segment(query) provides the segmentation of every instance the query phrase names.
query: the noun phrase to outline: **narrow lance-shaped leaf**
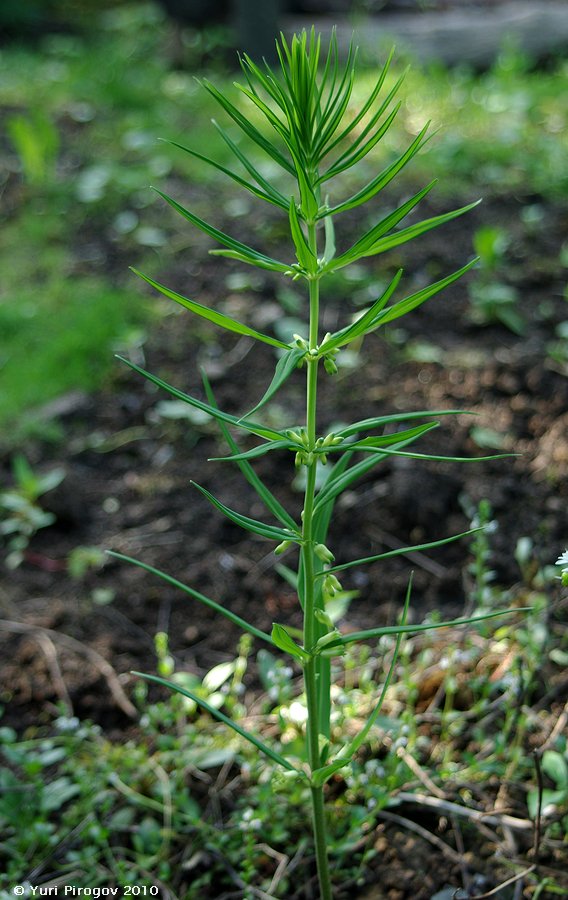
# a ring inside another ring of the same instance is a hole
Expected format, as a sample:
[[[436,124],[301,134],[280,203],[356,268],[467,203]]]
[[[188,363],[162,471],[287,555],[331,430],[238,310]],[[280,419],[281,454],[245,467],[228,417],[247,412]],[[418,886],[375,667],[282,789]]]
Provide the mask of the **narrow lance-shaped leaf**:
[[[330,567],[325,571],[328,573],[336,573],[350,568],[368,564],[388,558],[402,555],[406,555],[436,548],[472,535],[484,530],[483,527],[468,530],[464,532],[435,541],[414,545],[406,546],[371,556],[362,558],[345,563]]]
[[[358,449],[369,452],[418,459],[423,459],[431,461],[446,461],[466,463],[479,462],[484,462],[499,459],[514,457],[520,455],[515,453],[503,453],[480,457],[462,457],[432,454],[419,453],[411,451],[407,451],[384,447],[376,448],[370,442],[362,441],[349,445],[351,449]]]
[[[376,704],[366,723],[357,735],[340,753],[338,758],[332,762],[335,771],[340,762],[347,763],[352,760],[377,720],[383,705],[387,692],[392,680],[402,641],[403,633],[399,631],[397,637],[390,665],[380,694]],[[400,620],[400,626],[404,627],[407,620],[412,590],[413,575],[411,574],[406,593],[403,609]]]
[[[265,755],[280,765],[288,771],[300,772],[284,757],[275,751],[255,735],[238,724],[219,710],[213,707],[198,695],[184,687],[161,677],[144,673],[133,671],[136,676],[165,687],[174,692],[186,697],[191,700],[207,712],[214,718],[222,722],[253,745]]]
[[[347,449],[351,451],[360,450],[364,451],[381,450],[394,444],[398,444],[402,441],[414,440],[431,430],[440,426],[437,422],[432,422],[421,425],[411,429],[378,436],[372,436],[359,441],[342,444],[340,443],[327,447],[315,448],[314,453],[328,456],[327,455],[335,453],[342,453]]]
[[[385,135],[393,123],[402,105],[399,101],[385,120],[363,144],[362,142],[364,137],[371,132],[375,125],[377,116],[366,128],[357,144],[362,143],[356,149],[354,146],[346,157],[345,155],[343,165],[336,161],[332,167],[335,174],[353,166],[367,155]]]
[[[185,297],[157,282],[131,266],[133,272],[165,296],[197,315],[229,331],[246,336],[280,349],[290,350],[289,345],[277,339],[259,332],[217,311]]]
[[[357,207],[367,202],[388,185],[409,161],[413,158],[429,139],[424,139],[430,124],[427,123],[405,152],[367,184],[353,195],[338,205],[328,210],[331,215],[341,213]]]
[[[267,191],[243,178],[235,172],[227,168],[209,157],[183,145],[173,140],[165,141],[175,147],[184,151],[196,159],[198,159],[230,178],[246,190],[258,198],[273,205],[282,207],[282,203],[278,199],[273,191]]]
[[[274,204],[281,207],[284,211],[288,209],[288,202],[285,196],[282,194],[264,178],[260,172],[242,152],[238,146],[221,126],[213,119],[212,123],[219,133],[227,145],[243,166],[255,180],[260,187],[271,197]]]
[[[230,520],[244,529],[258,535],[277,542],[288,541],[299,543],[303,541],[300,533],[297,529],[294,531],[265,524],[259,521],[236,512],[227,507],[219,501],[206,489],[192,481],[191,483],[222,513]]]
[[[247,418],[253,415],[268,402],[287,380],[296,369],[300,361],[305,355],[306,350],[299,348],[287,348],[286,353],[281,356],[276,366],[274,376],[261,400],[242,418]]]
[[[400,268],[382,295],[372,305],[366,312],[350,325],[331,335],[321,347],[322,352],[326,352],[332,349],[342,347],[359,337],[367,333],[368,328],[370,330],[378,314],[386,305],[399,283],[403,270]],[[325,261],[327,262],[328,258],[326,253]],[[334,258],[331,255],[329,259]],[[325,220],[327,225],[328,219]]]
[[[406,314],[410,311],[418,307],[467,273],[478,262],[478,258],[476,257],[460,269],[448,276],[399,301],[392,306],[380,312],[371,324],[368,330],[370,332]]]
[[[230,255],[256,267],[286,273],[290,270],[290,266],[273,259],[240,242],[216,228],[210,225],[198,216],[185,208],[175,200],[159,190],[154,189],[159,195],[181,215],[202,231],[215,240],[225,246],[228,250],[212,251],[218,255]]]
[[[278,623],[274,623],[272,630],[271,637],[273,645],[279,649],[287,653],[302,663],[310,662],[310,654],[306,652],[303,648],[296,644],[285,628]]]
[[[385,458],[387,454],[387,449],[377,450],[368,457],[355,464],[337,477],[325,484],[316,497],[316,501],[313,512],[317,512],[332,499],[336,497],[352,484],[368,472],[373,469],[376,463],[380,462],[381,458]],[[406,446],[417,438],[411,438],[399,442],[401,447]],[[351,449],[347,452],[352,453]]]
[[[284,525],[292,530],[296,529],[296,524],[287,511],[262,481],[249,463],[243,460],[235,460],[240,470],[270,512]],[[239,449],[225,424],[222,420],[218,420],[219,427],[228,446],[237,454]],[[206,395],[212,408],[217,409],[215,398],[210,384],[204,371],[202,375]]]
[[[241,113],[216,87],[206,80],[204,80],[203,85],[241,129],[250,138],[270,157],[283,169],[293,175],[295,174],[293,165],[274,145],[271,141],[264,137],[260,131],[252,125],[248,118]]]
[[[432,181],[389,215],[377,223],[352,245],[350,249],[333,260],[324,270],[335,270],[351,263],[364,256],[371,255],[375,252],[373,248],[378,244],[380,238],[385,235],[413,210],[416,206],[432,189],[436,182]]]
[[[109,556],[136,566],[158,577],[167,583],[183,592],[204,605],[212,609],[223,616],[243,630],[255,637],[268,643],[272,643],[271,637],[217,602],[188,586],[164,572],[146,563],[123,554],[112,551],[107,551]]]
[[[366,256],[377,255],[395,248],[469,211],[478,205],[479,201],[473,203],[461,208],[442,215],[433,217],[381,238],[366,251],[356,256],[357,259]],[[353,259],[349,258],[342,261],[340,265],[334,266],[334,268],[339,268],[350,263]]]
[[[325,182],[354,166],[356,162],[364,158],[376,144],[374,137],[373,130],[377,125],[379,120],[392,101],[406,75],[404,71],[398,80],[391,89],[379,107],[374,111],[366,125],[354,141],[349,142],[346,150],[332,163],[327,171],[320,176],[320,182]],[[342,142],[352,129],[349,127],[340,133],[326,151],[328,153]],[[383,130],[383,126],[378,126],[382,137],[387,129]],[[393,121],[390,117],[388,128]],[[370,133],[371,137],[367,138]]]
[[[309,273],[315,272],[316,268],[316,258],[311,248],[301,227],[294,199],[291,198],[289,209],[289,216],[290,230],[294,244],[298,261],[301,266]]]
[[[394,53],[394,48],[392,48],[386,61],[375,83],[373,90],[354,118],[350,120],[349,124],[337,135],[332,143],[326,143],[324,156],[326,155],[347,138],[352,131],[358,128],[359,123],[363,121],[371,109],[381,90],[390,67]],[[373,115],[371,122],[380,116],[390,101],[388,97],[385,104],[378,110]],[[395,92],[399,85],[398,83],[395,87]]]
[[[276,450],[292,450],[297,452],[303,448],[303,446],[286,440],[280,441],[271,441],[257,446],[245,451],[238,451],[233,454],[227,456],[213,457],[209,457],[209,461],[216,462],[236,462],[245,460],[257,459],[267,454]]]
[[[533,607],[521,607],[517,608],[497,611],[476,616],[420,625],[399,625],[379,627],[359,632],[354,632],[340,636],[326,644],[325,650],[328,650],[336,646],[378,638],[386,635],[404,633],[419,633],[431,630],[448,627],[457,627],[479,623],[490,619],[518,613],[531,611]]]
[[[251,434],[254,434],[267,440],[287,440],[285,432],[281,432],[247,420],[238,418],[206,403],[188,395],[159,378],[143,369],[124,357],[117,355],[117,359],[158,387],[162,388],[171,395],[193,407],[211,416],[212,418],[240,428]]]
[[[337,431],[336,434],[339,437],[345,437],[378,428],[414,420],[418,418],[434,418],[452,415],[461,415],[469,411],[448,409],[450,410],[418,411],[392,414],[360,420]],[[469,414],[474,415],[474,413],[469,412]]]

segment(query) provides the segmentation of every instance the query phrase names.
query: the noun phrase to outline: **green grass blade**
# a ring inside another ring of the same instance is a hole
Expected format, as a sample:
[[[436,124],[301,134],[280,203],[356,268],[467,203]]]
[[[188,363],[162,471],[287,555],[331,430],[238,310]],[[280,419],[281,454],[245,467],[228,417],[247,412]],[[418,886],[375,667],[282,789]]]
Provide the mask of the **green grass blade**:
[[[292,541],[298,543],[302,543],[302,538],[298,529],[293,530],[280,528],[275,526],[268,525],[257,520],[241,514],[227,507],[214,497],[209,491],[193,481],[190,483],[197,488],[209,501],[218,510],[227,518],[244,529],[265,538],[279,542],[286,541]]]
[[[287,511],[262,481],[247,460],[235,460],[241,472],[270,512],[285,526],[293,530],[297,529],[296,524]],[[238,454],[239,449],[224,422],[219,419],[218,424],[226,442],[233,451]],[[211,407],[217,409],[215,398],[206,374],[202,373],[205,391]]]
[[[221,411],[217,408],[196,399],[175,388],[156,376],[150,373],[118,354],[117,359],[158,387],[166,391],[177,399],[187,403],[191,406],[211,416],[212,418],[240,428],[250,433],[268,440],[286,440],[286,434],[256,423],[251,422]]]
[[[279,271],[285,273],[289,272],[290,266],[273,259],[251,248],[212,226],[196,215],[192,213],[172,198],[158,189],[154,189],[170,206],[195,226],[219,243],[223,244],[232,254],[237,254],[236,258],[255,266],[273,271]],[[217,251],[219,255],[225,251]]]
[[[259,639],[268,643],[272,643],[270,635],[260,630],[215,601],[188,586],[164,572],[148,564],[136,559],[114,551],[107,551],[109,556],[136,566],[154,575],[225,617],[244,631]]]
[[[401,555],[406,555],[417,552],[421,552],[442,546],[472,535],[484,530],[484,527],[476,528],[438,540],[415,545],[407,546],[385,552],[328,568],[325,572],[336,573],[351,568],[373,563],[385,559]]]
[[[252,338],[280,349],[290,350],[289,345],[277,339],[259,332],[217,311],[185,297],[159,283],[133,267],[130,267],[132,271],[150,285],[165,296],[197,315],[228,331]]]
[[[267,745],[257,737],[220,711],[216,709],[195,693],[179,685],[161,677],[139,672],[133,670],[133,674],[146,680],[163,686],[174,692],[182,695],[191,700],[207,712],[214,718],[223,723],[260,750],[263,754],[289,771],[301,773],[286,759]]]

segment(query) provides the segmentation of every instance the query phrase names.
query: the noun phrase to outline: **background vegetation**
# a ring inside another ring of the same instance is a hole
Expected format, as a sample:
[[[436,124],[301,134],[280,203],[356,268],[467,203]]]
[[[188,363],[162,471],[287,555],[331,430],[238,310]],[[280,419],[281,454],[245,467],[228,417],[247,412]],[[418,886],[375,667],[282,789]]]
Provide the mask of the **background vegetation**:
[[[193,77],[212,75],[219,86],[232,80],[231,57],[223,30],[177,32],[155,6],[123,5],[86,19],[81,30],[61,31],[3,45],[0,54],[0,104],[4,124],[0,138],[0,189],[4,211],[0,244],[0,428],[4,477],[0,506],[4,534],[11,535],[16,505],[18,538],[25,541],[48,522],[34,518],[45,488],[20,459],[30,438],[62,447],[66,437],[46,404],[75,392],[111,387],[116,373],[113,351],[137,352],[166,313],[160,302],[148,300],[128,265],[164,272],[189,239],[148,188],[174,177],[191,182],[196,205],[206,209],[221,188],[207,169],[157,139],[170,137],[223,158],[224,145],[212,146],[211,101]],[[158,885],[164,896],[175,896],[175,884],[192,883],[183,898],[229,895],[289,897],[306,855],[305,822],[283,814],[277,792],[301,790],[279,782],[272,768],[251,758],[246,747],[180,701],[146,706],[141,684],[134,699],[141,713],[140,727],[126,740],[113,741],[98,728],[75,719],[62,707],[50,730],[1,728],[0,823],[9,836],[1,852],[3,898],[18,879],[55,884],[62,877],[90,886],[144,882]],[[408,645],[398,673],[407,696],[392,696],[377,748],[388,732],[392,753],[361,759],[348,783],[338,785],[333,850],[342,879],[351,891],[362,878],[362,866],[381,856],[381,844],[364,838],[396,812],[387,796],[437,782],[438,812],[456,816],[439,791],[455,788],[465,803],[490,795],[489,805],[499,799],[499,784],[516,785],[527,812],[510,823],[510,840],[529,834],[539,806],[538,778],[523,740],[528,732],[543,734],[547,727],[538,711],[514,702],[546,659],[562,667],[568,659],[565,632],[542,615],[554,582],[555,568],[535,565],[529,544],[510,549],[519,563],[519,581],[509,594],[495,585],[490,563],[491,537],[470,547],[472,593],[478,602],[533,604],[535,612],[523,628],[448,640],[444,659],[448,676],[444,703],[427,729],[416,716],[419,688],[439,649],[427,641]],[[526,228],[538,229],[549,204],[568,200],[566,156],[568,63],[561,60],[538,72],[512,48],[505,48],[490,72],[411,67],[397,128],[415,136],[428,118],[441,129],[411,170],[412,181],[444,175],[439,184],[455,204],[490,192],[493,197],[523,196]],[[508,235],[497,222],[475,233],[483,291],[471,291],[471,317],[479,325],[498,320],[515,333],[531,328],[531,322],[518,317],[506,279]],[[554,810],[542,827],[552,862],[560,869],[566,857],[568,778],[565,735],[558,733],[540,762],[545,794],[540,805]],[[253,724],[259,709],[282,722],[291,743],[302,724],[302,709],[295,702],[295,675],[267,654],[258,660],[263,693],[243,710]],[[244,703],[242,684],[251,648],[244,642],[225,667],[216,667],[196,686],[209,701],[229,709]],[[371,649],[352,659],[341,716],[355,719],[371,704],[378,665]],[[551,873],[525,877],[533,898],[568,894],[551,862]],[[500,659],[511,653],[523,661],[514,677],[494,682],[482,665],[489,652]],[[568,315],[549,351],[564,372],[568,361]],[[173,672],[165,635],[157,637],[155,651],[164,676]],[[239,217],[243,212],[227,187],[223,197],[227,214]],[[464,664],[470,688],[465,716],[462,696]],[[508,860],[500,862],[503,879],[519,870]],[[82,554],[75,564],[96,567],[98,557]],[[471,518],[491,520],[491,510],[471,509]],[[182,873],[172,863],[190,845]],[[390,795],[375,786],[377,766]],[[295,849],[288,859],[274,849],[285,844]],[[14,566],[23,544],[8,546]],[[366,94],[374,75],[371,68],[360,89]],[[262,842],[258,840],[258,818],[266,824]],[[478,828],[473,818],[464,819],[464,830]],[[559,264],[568,262],[566,243]],[[22,514],[30,533],[22,533]]]

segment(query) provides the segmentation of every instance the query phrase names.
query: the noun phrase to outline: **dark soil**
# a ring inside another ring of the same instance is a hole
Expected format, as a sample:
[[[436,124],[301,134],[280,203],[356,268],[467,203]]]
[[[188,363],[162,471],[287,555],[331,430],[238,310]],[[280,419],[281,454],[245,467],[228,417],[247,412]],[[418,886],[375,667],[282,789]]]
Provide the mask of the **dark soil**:
[[[40,472],[62,464],[67,474],[61,486],[43,498],[43,506],[57,514],[57,523],[34,536],[24,563],[2,579],[0,636],[3,724],[23,730],[49,722],[61,701],[70,704],[76,715],[99,722],[112,738],[132,727],[128,699],[133,684],[130,669],[155,670],[154,634],[167,631],[177,667],[201,674],[236,651],[238,630],[143,571],[108,558],[102,567],[73,580],[66,568],[70,553],[79,546],[109,548],[146,561],[219,601],[265,630],[275,621],[299,624],[293,592],[273,572],[272,546],[252,538],[221,517],[190,484],[192,480],[207,487],[228,506],[261,519],[266,513],[233,464],[205,461],[226,452],[213,425],[160,417],[158,404],[169,398],[117,362],[115,378],[95,397],[71,396],[59,408],[66,440],[55,447],[38,442],[28,448],[29,459]],[[497,322],[480,327],[471,323],[467,276],[382,336],[368,337],[360,352],[361,367],[321,379],[320,433],[334,422],[411,410],[464,410],[447,418],[415,449],[425,452],[472,457],[498,452],[479,448],[472,438],[472,426],[501,435],[502,449],[519,455],[486,462],[462,464],[391,458],[341,499],[329,541],[339,562],[463,531],[470,525],[462,501],[490,500],[498,528],[491,541],[497,581],[508,588],[521,578],[513,553],[519,537],[533,539],[535,566],[552,564],[567,542],[568,386],[566,363],[549,354],[557,325],[566,317],[559,252],[568,221],[568,208],[549,204],[536,230],[524,225],[520,212],[526,203],[545,203],[539,198],[496,199],[419,241],[404,257],[407,285],[424,285],[460,267],[471,255],[471,235],[479,225],[497,224],[511,235],[501,279],[516,287],[526,332],[519,337]],[[270,379],[275,360],[270,349],[216,331],[173,309],[152,334],[135,360],[189,394],[203,396],[199,368],[207,370],[221,408],[236,414],[252,408]],[[468,602],[468,545],[458,542],[409,560],[401,555],[344,580],[344,587],[360,589],[360,598],[350,606],[346,628],[393,623],[413,567],[415,619],[438,607],[446,617],[461,613]],[[208,256],[201,240],[173,271],[150,273],[174,288],[267,330],[280,315],[275,300],[275,283],[270,276],[253,282],[256,288],[238,291],[225,286],[233,264]],[[382,862],[393,875],[392,890],[366,897],[427,898],[451,881],[452,866],[423,841],[387,824],[390,849]],[[294,469],[288,456],[271,455],[258,462],[258,471],[287,507],[299,515],[301,495],[288,487]],[[289,426],[302,422],[303,377],[299,371],[275,400]],[[324,330],[332,330],[356,309],[349,300],[336,295],[326,308]],[[259,223],[256,237],[238,220],[239,237],[267,246],[267,226],[277,238],[276,226]],[[406,871],[409,856],[422,853],[425,868]],[[556,716],[567,698],[556,692],[549,713]],[[115,682],[100,659],[113,666]],[[421,207],[423,216],[440,210]],[[390,258],[389,272],[401,261]],[[419,342],[422,362],[414,357]],[[113,602],[96,604],[101,595]],[[566,622],[566,608],[556,614]],[[249,687],[256,686],[253,667]]]

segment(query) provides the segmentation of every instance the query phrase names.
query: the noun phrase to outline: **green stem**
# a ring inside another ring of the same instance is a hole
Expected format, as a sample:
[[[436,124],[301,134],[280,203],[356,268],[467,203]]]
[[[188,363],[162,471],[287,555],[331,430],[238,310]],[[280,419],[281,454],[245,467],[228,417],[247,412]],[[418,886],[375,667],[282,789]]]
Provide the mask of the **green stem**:
[[[316,591],[313,521],[313,514],[316,490],[317,456],[307,466],[307,476],[304,503],[303,524],[304,626],[303,636],[305,649],[311,650],[318,637],[318,623],[315,617]],[[308,762],[312,772],[321,766],[319,743],[320,697],[321,686],[318,682],[317,660],[313,658],[304,667],[304,682],[308,715],[306,733]],[[321,900],[331,900],[331,884],[327,851],[326,825],[323,786],[311,787],[313,830]],[[315,447],[317,436],[317,392],[318,360],[308,357],[307,375],[306,430],[308,438],[308,453]],[[309,295],[310,307],[309,350],[317,349],[319,326],[319,280],[310,280]],[[308,238],[313,249],[317,252],[316,230],[313,224],[308,229]]]

